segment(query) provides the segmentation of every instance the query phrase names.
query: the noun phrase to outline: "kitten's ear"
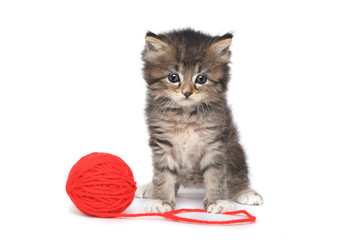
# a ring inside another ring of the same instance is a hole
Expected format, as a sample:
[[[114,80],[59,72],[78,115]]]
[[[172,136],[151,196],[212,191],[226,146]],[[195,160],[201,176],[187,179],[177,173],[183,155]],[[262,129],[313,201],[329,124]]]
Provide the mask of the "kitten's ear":
[[[231,43],[233,35],[230,33],[228,33],[224,35],[220,37],[219,37],[217,41],[215,41],[211,47],[211,48],[215,53],[219,59],[225,61],[229,61],[230,55],[230,50],[229,50]]]
[[[158,53],[164,50],[167,45],[167,44],[160,39],[159,36],[151,32],[148,32],[146,35],[145,39],[146,41],[146,50],[149,54],[150,52],[154,53]]]

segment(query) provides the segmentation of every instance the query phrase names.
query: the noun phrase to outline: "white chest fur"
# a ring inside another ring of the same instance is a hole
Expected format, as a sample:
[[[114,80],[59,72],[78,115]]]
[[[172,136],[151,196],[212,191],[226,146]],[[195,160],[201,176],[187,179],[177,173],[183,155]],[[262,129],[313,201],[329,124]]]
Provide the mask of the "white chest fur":
[[[186,124],[181,124],[167,130],[167,136],[168,140],[172,143],[172,147],[171,152],[172,158],[169,159],[169,161],[175,161],[169,164],[171,165],[175,165],[177,169],[180,173],[185,173],[193,170],[200,161],[203,154],[206,149],[206,143],[205,134],[195,126]]]

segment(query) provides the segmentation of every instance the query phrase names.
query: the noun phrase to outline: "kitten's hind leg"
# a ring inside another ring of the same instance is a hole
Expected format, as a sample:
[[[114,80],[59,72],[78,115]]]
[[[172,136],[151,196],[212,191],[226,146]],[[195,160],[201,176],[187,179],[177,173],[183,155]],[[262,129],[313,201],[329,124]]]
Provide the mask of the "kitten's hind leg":
[[[138,198],[151,198],[152,194],[153,188],[152,182],[149,183],[145,184],[143,184],[138,186],[136,191],[135,193],[135,197]],[[175,187],[175,193],[177,196],[178,191],[180,187],[180,184],[176,184]]]
[[[260,194],[253,190],[249,188],[245,188],[247,189],[242,190],[237,194],[236,201],[237,202],[244,205],[259,205],[263,204],[263,199]]]
[[[145,204],[145,211],[148,212],[162,213],[167,212],[172,210],[172,208],[169,203],[165,203],[161,200],[155,199],[149,199]]]
[[[140,198],[151,198],[152,194],[153,188],[152,182],[149,183],[141,185],[138,186],[136,191],[135,193],[135,197]]]

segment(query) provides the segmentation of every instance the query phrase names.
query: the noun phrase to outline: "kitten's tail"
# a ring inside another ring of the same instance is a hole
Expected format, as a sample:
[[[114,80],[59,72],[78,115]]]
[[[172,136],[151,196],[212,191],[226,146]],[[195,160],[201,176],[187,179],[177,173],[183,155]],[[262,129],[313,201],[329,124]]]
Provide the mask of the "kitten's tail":
[[[153,189],[153,186],[151,182],[146,184],[140,185],[138,186],[136,191],[135,193],[135,197],[140,198],[151,198]]]

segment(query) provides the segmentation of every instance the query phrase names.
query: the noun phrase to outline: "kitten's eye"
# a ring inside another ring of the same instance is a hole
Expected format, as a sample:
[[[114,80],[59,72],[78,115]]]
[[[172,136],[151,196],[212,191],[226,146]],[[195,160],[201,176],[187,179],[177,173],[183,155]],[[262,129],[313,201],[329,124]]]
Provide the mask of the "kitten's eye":
[[[171,83],[175,83],[180,81],[180,78],[178,74],[170,74],[169,76],[168,74],[168,79]]]
[[[195,82],[199,84],[205,84],[207,81],[207,76],[203,75],[198,75],[196,78]]]

